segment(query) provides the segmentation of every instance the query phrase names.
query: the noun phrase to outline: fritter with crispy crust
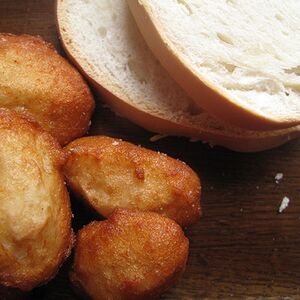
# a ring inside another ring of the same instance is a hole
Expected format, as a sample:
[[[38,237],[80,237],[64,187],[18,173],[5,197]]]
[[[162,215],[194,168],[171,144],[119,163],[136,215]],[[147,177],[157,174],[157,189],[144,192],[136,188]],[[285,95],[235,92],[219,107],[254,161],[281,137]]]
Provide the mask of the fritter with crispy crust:
[[[78,289],[83,291],[93,299],[98,300],[108,299],[119,300],[125,300],[152,299],[157,297],[175,283],[184,271],[188,255],[188,241],[179,225],[173,221],[156,213],[131,211],[121,209],[117,209],[108,220],[100,222],[93,222],[79,232],[75,253],[73,269],[70,275],[71,280]]]
[[[0,34],[0,107],[10,108],[20,112],[24,112],[33,118],[47,131],[57,138],[59,142],[63,145],[84,134],[88,129],[90,120],[94,107],[94,100],[88,87],[78,72],[63,58],[57,53],[52,45],[45,42],[40,38],[27,35]]]
[[[97,137],[86,137],[74,141],[65,148],[67,159],[64,170],[68,183],[72,190],[103,216],[107,217],[117,208],[125,208],[157,212],[171,218],[183,226],[191,225],[199,219],[200,211],[200,184],[198,176],[184,163],[164,155],[129,143],[103,136]]]
[[[42,130],[38,125],[27,118],[15,112],[4,109],[0,109],[0,208],[0,284],[6,286],[27,291],[51,279],[56,273],[62,263],[69,254],[72,243],[71,213],[68,193],[64,184],[64,180],[61,170],[64,159],[63,153],[55,140],[47,133]]]

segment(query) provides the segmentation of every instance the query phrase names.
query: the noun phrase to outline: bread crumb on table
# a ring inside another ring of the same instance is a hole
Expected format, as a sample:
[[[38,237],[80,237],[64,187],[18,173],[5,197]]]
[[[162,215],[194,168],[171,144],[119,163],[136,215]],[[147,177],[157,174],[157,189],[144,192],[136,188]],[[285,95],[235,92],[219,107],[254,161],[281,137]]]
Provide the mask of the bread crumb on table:
[[[152,142],[156,142],[167,137],[168,137],[168,135],[162,134],[158,134],[153,136],[150,138],[151,143]]]
[[[288,207],[290,200],[289,198],[285,196],[282,201],[280,206],[278,212],[281,213]]]
[[[198,142],[201,141],[199,138],[191,138],[188,140],[192,143]]]
[[[280,184],[279,183],[283,178],[283,173],[277,173],[275,177],[275,180],[276,184]]]

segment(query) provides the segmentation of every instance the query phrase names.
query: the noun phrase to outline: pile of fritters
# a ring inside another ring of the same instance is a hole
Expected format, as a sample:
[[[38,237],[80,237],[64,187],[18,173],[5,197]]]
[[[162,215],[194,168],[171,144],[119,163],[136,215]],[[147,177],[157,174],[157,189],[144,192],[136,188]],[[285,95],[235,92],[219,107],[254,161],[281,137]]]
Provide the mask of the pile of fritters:
[[[69,255],[75,240],[71,225],[71,214],[70,202],[65,180],[76,197],[107,219],[100,222],[93,222],[79,231],[75,248],[74,263],[69,277],[77,291],[94,299],[151,299],[157,297],[172,285],[184,271],[188,255],[188,241],[181,228],[194,224],[200,217],[200,182],[198,176],[184,163],[159,153],[119,140],[103,136],[79,138],[87,132],[94,107],[94,102],[91,92],[79,73],[48,44],[39,38],[23,35],[0,34],[0,178],[0,284],[4,287],[27,291],[47,282],[54,277],[62,263]],[[60,145],[64,145],[70,142],[63,150]]]

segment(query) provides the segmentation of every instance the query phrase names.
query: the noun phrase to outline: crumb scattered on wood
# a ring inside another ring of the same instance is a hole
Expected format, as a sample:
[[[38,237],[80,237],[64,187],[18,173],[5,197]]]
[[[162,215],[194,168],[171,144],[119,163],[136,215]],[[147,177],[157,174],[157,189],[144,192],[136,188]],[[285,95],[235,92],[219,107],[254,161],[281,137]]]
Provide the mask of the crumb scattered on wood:
[[[162,134],[158,134],[153,136],[150,138],[151,143],[152,142],[156,142],[167,137],[168,137],[168,135]]]
[[[275,180],[276,184],[280,184],[279,183],[283,178],[283,173],[277,173],[275,177]]]
[[[289,198],[285,196],[282,201],[280,207],[279,206],[278,212],[281,213],[287,208],[290,202],[290,199]]]

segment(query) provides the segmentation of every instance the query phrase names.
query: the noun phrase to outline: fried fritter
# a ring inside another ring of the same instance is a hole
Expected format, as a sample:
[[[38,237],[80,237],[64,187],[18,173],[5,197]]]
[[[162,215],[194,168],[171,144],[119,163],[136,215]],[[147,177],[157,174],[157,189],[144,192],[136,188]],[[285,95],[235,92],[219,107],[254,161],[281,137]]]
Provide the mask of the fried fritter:
[[[61,170],[64,159],[63,153],[56,141],[47,133],[40,129],[39,125],[18,113],[0,108],[0,200],[0,285],[16,288],[27,291],[51,279],[56,273],[62,263],[69,254],[72,243],[71,216],[69,197],[64,183],[64,179]]]
[[[97,137],[86,137],[74,141],[65,148],[67,159],[64,170],[68,183],[72,190],[103,216],[107,217],[117,208],[125,208],[157,212],[174,220],[182,226],[187,226],[193,224],[199,219],[200,211],[200,184],[198,176],[184,163],[162,154],[115,139],[102,136]]]
[[[188,255],[188,241],[179,225],[173,221],[156,213],[131,211],[122,209],[117,209],[108,220],[100,222],[93,222],[81,230],[78,235],[73,268],[70,274],[70,279],[77,288],[83,291],[93,299],[98,300],[109,299],[113,300],[132,299],[151,299],[157,297],[175,283],[180,276],[184,272]]]
[[[63,58],[57,53],[52,45],[45,42],[39,38],[27,35],[22,35],[0,34],[0,107],[13,109],[17,111],[26,113],[33,118],[47,131],[57,138],[60,144],[64,145],[78,137],[82,136],[88,129],[90,120],[94,107],[94,100],[88,87],[78,72]]]

